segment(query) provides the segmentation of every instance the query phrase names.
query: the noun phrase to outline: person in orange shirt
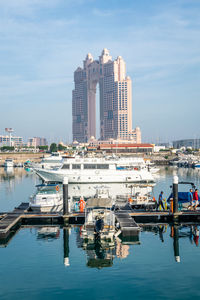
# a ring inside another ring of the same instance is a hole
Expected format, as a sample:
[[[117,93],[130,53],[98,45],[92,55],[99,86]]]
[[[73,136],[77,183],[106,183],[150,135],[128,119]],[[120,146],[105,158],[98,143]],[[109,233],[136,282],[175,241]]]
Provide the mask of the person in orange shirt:
[[[79,208],[80,212],[84,212],[86,202],[85,204],[85,202],[83,198],[84,197],[81,197],[79,203]]]

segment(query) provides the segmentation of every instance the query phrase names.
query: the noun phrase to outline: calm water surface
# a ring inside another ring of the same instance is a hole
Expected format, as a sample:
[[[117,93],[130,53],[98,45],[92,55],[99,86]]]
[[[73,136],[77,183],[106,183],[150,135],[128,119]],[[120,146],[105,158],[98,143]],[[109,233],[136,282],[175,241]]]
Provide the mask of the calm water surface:
[[[90,247],[82,242],[80,231],[80,227],[63,228],[55,227],[26,227],[19,230],[6,247],[0,248],[0,299],[123,299],[127,297],[138,299],[188,299],[200,297],[199,277],[200,271],[200,250],[196,233],[197,227],[193,226],[181,227],[174,229],[167,225],[158,227],[144,227],[138,238],[128,242],[120,239],[116,241],[114,245],[110,244],[102,245],[97,244]],[[7,174],[1,168],[0,173],[0,211],[9,211],[22,202],[27,202],[29,197],[33,192],[38,180],[33,174],[26,173],[22,170],[17,170],[13,173]],[[154,191],[156,199],[161,189],[167,198],[169,194],[174,170],[161,168]],[[191,181],[200,187],[200,171],[191,169],[178,169],[179,180]],[[179,231],[179,237],[173,238],[174,232]],[[180,263],[176,262],[175,256],[180,255]],[[183,186],[181,190],[188,190],[189,186]]]

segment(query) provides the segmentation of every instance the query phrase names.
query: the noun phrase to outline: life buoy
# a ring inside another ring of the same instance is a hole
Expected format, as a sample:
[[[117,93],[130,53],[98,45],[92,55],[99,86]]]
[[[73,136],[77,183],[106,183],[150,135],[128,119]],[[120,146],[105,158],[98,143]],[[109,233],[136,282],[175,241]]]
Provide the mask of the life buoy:
[[[56,187],[56,191],[59,191],[59,186],[57,185]]]

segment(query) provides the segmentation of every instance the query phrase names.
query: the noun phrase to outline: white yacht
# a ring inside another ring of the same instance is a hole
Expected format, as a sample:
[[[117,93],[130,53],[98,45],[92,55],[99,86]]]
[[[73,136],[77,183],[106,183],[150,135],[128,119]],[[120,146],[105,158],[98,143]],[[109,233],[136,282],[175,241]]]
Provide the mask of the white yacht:
[[[12,158],[7,158],[6,160],[5,158],[4,166],[5,168],[9,168],[14,167],[14,163]]]
[[[42,168],[33,168],[39,177],[48,182],[63,182],[63,177],[68,177],[69,183],[124,183],[122,182],[131,183],[153,183],[154,179],[151,173],[147,168],[143,159],[139,158],[116,158],[118,159],[110,158],[86,158],[76,157],[72,159],[66,159],[63,164],[59,169],[55,170],[50,170]]]
[[[30,197],[30,201],[29,206],[33,211],[40,212],[61,212],[63,208],[63,202],[62,187],[57,184],[42,184],[40,185],[36,185],[37,189],[36,193],[31,196]]]
[[[34,163],[28,160],[24,165],[26,166],[24,167],[35,168],[39,168],[50,169],[57,168],[61,167],[63,163],[63,159],[62,155],[58,152],[53,152],[50,156],[44,157],[42,158],[41,162],[37,163]]]

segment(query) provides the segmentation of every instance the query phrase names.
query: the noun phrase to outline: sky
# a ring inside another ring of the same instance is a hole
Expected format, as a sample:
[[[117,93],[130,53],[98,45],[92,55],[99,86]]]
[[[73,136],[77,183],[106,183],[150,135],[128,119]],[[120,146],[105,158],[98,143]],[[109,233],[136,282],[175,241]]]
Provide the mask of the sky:
[[[100,0],[0,0],[0,136],[5,134],[4,127],[13,127],[15,135],[23,137],[25,141],[30,137],[37,136],[46,137],[50,143],[55,141],[72,142],[72,107],[73,73],[78,66],[82,66],[82,62],[89,51],[96,60],[104,48],[108,48],[113,59],[120,55],[126,62],[127,75],[131,76],[132,84],[133,127],[139,126],[142,130],[142,142],[163,142],[187,138],[200,138],[199,114],[200,110],[200,0]]]

